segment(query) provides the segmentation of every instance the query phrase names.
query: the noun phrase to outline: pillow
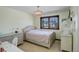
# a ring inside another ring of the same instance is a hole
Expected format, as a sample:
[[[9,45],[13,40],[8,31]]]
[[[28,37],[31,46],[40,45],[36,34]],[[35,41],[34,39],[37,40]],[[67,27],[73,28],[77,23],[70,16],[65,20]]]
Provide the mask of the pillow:
[[[24,28],[23,31],[26,32],[30,31],[31,30],[36,29],[32,26],[28,26]]]

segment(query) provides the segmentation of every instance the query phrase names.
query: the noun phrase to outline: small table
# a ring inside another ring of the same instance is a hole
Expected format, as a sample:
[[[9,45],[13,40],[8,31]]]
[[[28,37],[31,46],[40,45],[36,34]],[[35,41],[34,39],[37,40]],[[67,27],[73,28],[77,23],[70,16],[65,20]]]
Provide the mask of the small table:
[[[1,43],[1,47],[7,52],[24,52],[16,46],[12,44],[7,41]]]

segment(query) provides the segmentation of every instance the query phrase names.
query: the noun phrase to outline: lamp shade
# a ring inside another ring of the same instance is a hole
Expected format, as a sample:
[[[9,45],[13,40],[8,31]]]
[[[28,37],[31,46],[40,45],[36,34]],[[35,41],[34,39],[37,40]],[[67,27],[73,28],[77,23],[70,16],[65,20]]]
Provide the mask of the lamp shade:
[[[34,13],[35,16],[40,17],[41,17],[43,13],[42,10],[38,9],[40,8],[38,6],[37,9]]]

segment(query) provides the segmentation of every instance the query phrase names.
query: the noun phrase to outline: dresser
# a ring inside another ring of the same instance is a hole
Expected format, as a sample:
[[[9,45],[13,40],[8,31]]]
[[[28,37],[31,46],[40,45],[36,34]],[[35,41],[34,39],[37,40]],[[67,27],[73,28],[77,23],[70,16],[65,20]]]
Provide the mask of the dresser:
[[[61,50],[64,51],[72,51],[72,44],[73,46],[72,39],[72,35],[64,35],[66,36],[62,35],[61,38]]]
[[[9,33],[1,35],[0,36],[0,41],[5,42],[3,41],[8,41],[12,43],[12,41],[16,36],[18,39],[18,45],[23,43],[23,32],[14,33],[12,32],[13,33]]]

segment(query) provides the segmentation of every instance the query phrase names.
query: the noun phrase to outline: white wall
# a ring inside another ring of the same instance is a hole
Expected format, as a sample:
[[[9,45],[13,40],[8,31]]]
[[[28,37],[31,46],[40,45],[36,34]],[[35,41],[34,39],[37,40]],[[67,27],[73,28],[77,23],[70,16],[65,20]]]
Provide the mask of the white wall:
[[[31,15],[27,13],[23,12],[13,9],[12,9],[5,7],[0,7],[0,33],[4,33],[2,34],[8,33],[13,31],[17,28],[21,29],[29,25],[33,25],[33,19],[32,15]]]
[[[77,18],[78,16],[77,23],[77,27],[78,25],[77,32],[77,50],[79,53],[79,6],[78,9],[78,14]]]
[[[61,30],[61,25],[62,19],[64,19],[68,17],[68,10],[64,11],[62,11],[56,12],[48,13],[42,16],[48,16],[59,15],[59,27],[60,29],[59,30],[55,30],[57,35],[57,39],[60,39],[60,30],[61,32],[60,28]],[[40,18],[37,18],[37,16],[34,20],[34,25],[38,28],[40,28]]]
[[[72,14],[73,24],[73,51],[75,52],[79,52],[79,7],[74,6],[76,7],[71,7]]]
[[[79,7],[74,6],[76,7],[71,7],[72,14],[73,22],[73,51],[75,52],[79,52]]]

